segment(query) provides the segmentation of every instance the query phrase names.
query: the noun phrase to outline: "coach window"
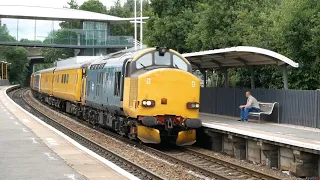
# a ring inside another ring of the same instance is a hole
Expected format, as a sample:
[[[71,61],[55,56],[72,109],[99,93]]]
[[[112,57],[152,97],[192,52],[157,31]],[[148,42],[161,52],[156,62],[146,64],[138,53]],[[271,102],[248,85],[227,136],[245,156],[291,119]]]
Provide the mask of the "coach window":
[[[104,83],[103,82],[103,72],[100,72],[100,84]]]
[[[108,72],[106,72],[105,74],[104,83],[103,81],[104,84],[105,89],[107,87],[108,79]]]
[[[152,57],[152,53],[147,53],[149,54],[146,54],[139,58],[140,59],[136,61],[136,68],[139,69],[149,66],[153,65],[152,64],[152,60],[153,62]]]
[[[115,72],[115,81],[114,90],[114,94],[115,96],[119,96],[120,92],[120,84],[121,72]]]

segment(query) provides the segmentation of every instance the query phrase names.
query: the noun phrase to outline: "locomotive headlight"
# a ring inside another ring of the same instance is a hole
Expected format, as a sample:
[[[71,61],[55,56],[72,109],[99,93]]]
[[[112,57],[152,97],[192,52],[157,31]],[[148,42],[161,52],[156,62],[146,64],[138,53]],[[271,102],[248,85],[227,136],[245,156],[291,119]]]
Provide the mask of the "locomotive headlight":
[[[187,104],[187,108],[190,109],[199,109],[199,103],[195,102],[188,102]]]
[[[155,106],[155,101],[153,100],[143,100],[142,103],[143,106],[146,107],[151,107]]]

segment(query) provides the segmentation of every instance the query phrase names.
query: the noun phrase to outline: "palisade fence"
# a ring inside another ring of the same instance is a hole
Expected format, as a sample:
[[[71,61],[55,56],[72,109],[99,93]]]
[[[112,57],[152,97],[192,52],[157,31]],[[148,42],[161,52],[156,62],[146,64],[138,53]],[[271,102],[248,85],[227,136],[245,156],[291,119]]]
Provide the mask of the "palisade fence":
[[[263,102],[278,102],[279,104],[280,123],[297,125],[311,127],[316,128],[320,128],[320,108],[319,104],[320,100],[320,90],[294,90],[272,89],[249,89],[250,92],[258,101]],[[201,88],[200,103],[200,112],[230,116],[239,117],[240,113],[239,105],[246,104],[246,100],[245,93],[248,89],[232,88],[212,88]],[[265,115],[261,116],[261,119],[270,121],[277,122],[278,112],[278,107],[275,107],[272,115],[268,116]]]

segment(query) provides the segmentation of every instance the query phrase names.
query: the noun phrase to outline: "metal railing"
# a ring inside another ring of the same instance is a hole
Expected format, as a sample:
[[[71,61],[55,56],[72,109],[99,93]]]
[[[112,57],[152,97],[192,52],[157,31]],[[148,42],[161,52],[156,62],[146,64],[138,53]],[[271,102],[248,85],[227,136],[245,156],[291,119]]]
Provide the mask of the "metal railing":
[[[119,45],[120,46],[134,46],[134,40],[133,36],[108,36],[107,31],[105,30],[97,30],[75,29],[60,29],[55,31],[50,32],[47,36],[35,36],[34,40],[29,40],[25,39],[17,41],[15,37],[11,37],[7,35],[0,35],[0,43],[6,43],[4,42],[19,44],[19,43],[24,44],[47,44],[45,45],[52,44],[64,45],[83,46],[106,46],[110,45],[115,46]]]

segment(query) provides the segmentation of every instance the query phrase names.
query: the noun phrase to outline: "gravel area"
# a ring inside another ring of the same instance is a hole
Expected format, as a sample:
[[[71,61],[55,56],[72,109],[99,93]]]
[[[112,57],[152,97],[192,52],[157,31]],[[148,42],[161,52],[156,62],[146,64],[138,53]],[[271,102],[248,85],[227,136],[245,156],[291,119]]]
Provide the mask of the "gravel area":
[[[208,179],[196,173],[188,170],[183,167],[179,165],[173,164],[161,158],[148,153],[132,145],[125,143],[114,138],[106,135],[100,132],[85,126],[82,124],[45,106],[35,99],[34,99],[29,90],[29,93],[27,93],[26,100],[28,100],[31,106],[55,119],[56,121],[65,126],[100,145],[109,150],[115,152],[122,157],[123,157],[153,172],[164,178],[169,179],[182,179],[186,180],[201,179]]]
[[[200,148],[192,147],[189,149],[197,150],[197,151],[202,153],[213,157],[221,160],[226,161],[242,166],[256,171],[261,172],[277,177],[288,180],[303,180],[300,178],[298,178],[291,175],[288,175],[278,170],[272,169],[264,165],[255,163],[255,164],[247,162],[246,160],[239,160],[224,154]]]

